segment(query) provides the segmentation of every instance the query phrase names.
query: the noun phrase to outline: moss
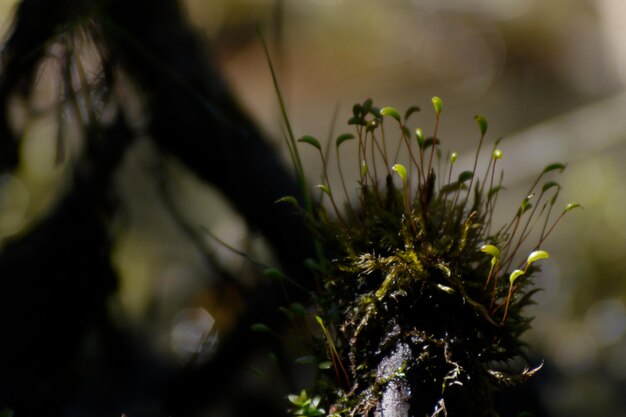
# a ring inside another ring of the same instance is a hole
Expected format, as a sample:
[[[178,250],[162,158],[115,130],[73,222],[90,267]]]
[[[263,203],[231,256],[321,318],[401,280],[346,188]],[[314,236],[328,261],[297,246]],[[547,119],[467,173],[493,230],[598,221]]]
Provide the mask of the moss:
[[[457,154],[442,164],[437,133],[442,107],[441,99],[433,100],[436,116],[433,138],[424,138],[421,130],[417,130],[417,141],[411,138],[406,123],[393,108],[376,109],[371,100],[355,105],[349,124],[355,126],[361,170],[356,208],[349,204],[340,213],[333,199],[334,216],[329,215],[320,203],[310,217],[313,234],[319,237],[324,250],[318,273],[322,288],[315,297],[319,316],[331,330],[320,343],[332,345],[338,358],[331,357],[336,373],[320,374],[314,390],[322,396],[332,415],[381,415],[383,404],[395,404],[395,415],[451,415],[494,416],[493,397],[501,386],[522,382],[535,371],[528,371],[506,376],[498,366],[520,356],[524,346],[519,337],[530,327],[530,319],[523,314],[534,293],[530,278],[537,269],[530,257],[524,269],[517,273],[522,279],[507,275],[518,263],[517,250],[533,235],[538,249],[561,217],[549,219],[560,187],[544,186],[538,194],[535,189],[547,173],[566,168],[561,164],[552,164],[541,173],[510,223],[496,229],[491,223],[498,196],[503,187],[496,173],[496,165],[503,155],[495,144],[486,174],[480,179],[475,168],[487,128],[486,118],[477,115],[480,137],[473,171],[462,171],[453,181],[452,175]],[[397,163],[390,170],[393,145],[385,135],[386,121],[396,124],[400,133],[398,145],[410,159],[409,170]],[[543,225],[542,232],[533,231],[536,224]],[[530,201],[543,208],[537,213]],[[342,379],[339,366],[348,374]],[[376,176],[384,172],[383,182]],[[324,193],[333,197],[329,187]]]

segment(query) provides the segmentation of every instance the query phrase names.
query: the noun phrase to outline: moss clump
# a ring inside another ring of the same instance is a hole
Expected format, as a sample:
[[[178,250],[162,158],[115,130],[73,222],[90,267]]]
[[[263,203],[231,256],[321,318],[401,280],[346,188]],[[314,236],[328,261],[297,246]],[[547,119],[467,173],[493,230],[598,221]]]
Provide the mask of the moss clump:
[[[524,307],[532,302],[534,262],[549,255],[538,250],[564,213],[578,205],[570,205],[556,218],[549,219],[561,186],[554,181],[539,184],[548,173],[565,169],[561,163],[551,164],[541,173],[509,223],[497,229],[492,226],[492,217],[502,186],[502,175],[495,169],[503,153],[494,145],[487,168],[482,175],[477,172],[479,154],[487,131],[487,120],[476,115],[480,136],[473,169],[456,174],[457,155],[453,153],[442,159],[437,134],[443,103],[434,97],[435,123],[433,136],[426,138],[420,128],[412,136],[406,121],[419,108],[411,107],[403,117],[392,107],[376,108],[370,100],[355,105],[349,124],[354,125],[355,134],[342,134],[336,141],[337,152],[345,140],[356,139],[360,165],[358,197],[340,210],[328,181],[326,161],[319,142],[308,135],[300,140],[320,150],[326,183],[319,186],[335,214],[331,216],[320,202],[308,218],[324,252],[316,268],[322,289],[315,297],[319,316],[325,335],[320,340],[334,371],[321,372],[313,390],[325,398],[323,402],[332,415],[380,415],[384,409],[393,415],[456,415],[495,416],[492,399],[497,389],[524,381],[536,371],[527,369],[507,374],[501,365],[522,355],[520,335],[530,327],[530,319],[523,314]],[[516,266],[518,249],[532,237],[536,239],[533,255]],[[398,143],[389,141],[390,129],[399,133]],[[396,161],[399,155],[404,155],[408,168]],[[339,172],[343,178],[338,156]]]

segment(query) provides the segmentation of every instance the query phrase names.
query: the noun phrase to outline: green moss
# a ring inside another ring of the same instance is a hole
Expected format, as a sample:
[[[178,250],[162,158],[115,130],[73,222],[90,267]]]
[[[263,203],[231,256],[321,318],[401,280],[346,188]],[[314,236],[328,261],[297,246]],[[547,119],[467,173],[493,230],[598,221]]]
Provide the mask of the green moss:
[[[560,187],[544,186],[533,200],[535,190],[546,173],[566,168],[561,164],[550,164],[540,175],[509,223],[495,229],[491,223],[498,196],[503,188],[495,167],[504,155],[495,145],[486,171],[481,178],[476,169],[478,156],[487,128],[485,116],[477,116],[480,138],[473,170],[463,171],[453,180],[453,166],[457,159],[456,152],[442,168],[437,133],[442,106],[438,97],[433,103],[436,111],[434,136],[425,139],[420,128],[415,139],[409,137],[410,130],[395,109],[388,107],[378,110],[370,100],[355,105],[348,124],[354,126],[360,170],[357,204],[346,203],[346,210],[339,211],[334,201],[332,216],[319,203],[309,217],[313,234],[318,237],[324,250],[317,275],[323,287],[315,297],[319,314],[330,330],[320,343],[331,344],[334,353],[327,349],[336,372],[321,373],[313,391],[324,398],[324,407],[334,415],[368,415],[381,408],[381,402],[407,391],[403,406],[409,407],[411,415],[435,415],[444,410],[449,415],[495,416],[491,399],[500,386],[521,382],[534,373],[528,370],[512,375],[506,374],[496,366],[520,356],[523,345],[519,338],[530,326],[530,319],[523,314],[524,307],[532,303],[533,288],[531,278],[537,267],[528,263],[523,275],[513,283],[508,274],[516,267],[518,249],[531,238],[536,239],[535,249],[540,247],[561,217],[550,218]],[[410,161],[408,168],[389,159],[401,149]],[[386,123],[397,124],[398,142],[391,143]]]

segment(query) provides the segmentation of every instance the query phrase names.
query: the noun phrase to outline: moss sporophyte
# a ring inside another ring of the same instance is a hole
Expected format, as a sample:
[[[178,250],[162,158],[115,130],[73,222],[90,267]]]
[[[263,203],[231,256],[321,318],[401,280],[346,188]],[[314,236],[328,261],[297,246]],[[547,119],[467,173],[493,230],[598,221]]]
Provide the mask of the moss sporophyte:
[[[315,203],[306,188],[302,190],[309,202],[301,210],[318,244],[318,259],[308,261],[320,284],[312,294],[318,329],[313,357],[318,358],[318,376],[310,390],[289,397],[294,415],[324,415],[341,416],[370,415],[417,416],[431,415],[496,416],[493,400],[499,389],[523,382],[542,367],[529,364],[521,370],[505,366],[513,359],[524,358],[520,336],[529,328],[531,319],[522,314],[537,290],[531,283],[541,261],[550,255],[542,247],[565,213],[580,206],[574,202],[555,214],[560,185],[547,177],[566,168],[565,164],[551,163],[538,175],[509,222],[496,228],[492,222],[498,198],[503,191],[503,174],[498,165],[506,158],[497,141],[480,173],[478,162],[488,129],[487,118],[477,115],[478,143],[471,170],[458,170],[456,152],[442,158],[438,130],[444,107],[441,98],[431,100],[435,112],[433,134],[427,137],[421,128],[409,129],[409,118],[420,109],[414,105],[402,115],[394,107],[376,107],[371,99],[354,105],[348,123],[354,131],[335,138],[336,161],[345,202],[342,207],[328,177],[328,155],[318,140],[311,136],[287,140],[298,175],[302,173],[297,145],[313,147],[320,155],[323,169],[320,199]],[[357,195],[350,200],[342,169],[341,152],[348,141],[358,156]],[[519,256],[521,245],[532,248],[530,255]],[[293,196],[280,200],[297,206]]]
[[[478,172],[479,156],[489,127],[485,116],[476,116],[479,138],[472,170],[456,170],[458,155],[454,152],[442,159],[438,132],[443,106],[441,98],[432,99],[435,115],[433,135],[427,138],[422,129],[409,130],[409,117],[420,109],[412,106],[402,117],[394,107],[377,108],[370,99],[354,105],[349,123],[355,131],[338,136],[335,141],[336,159],[346,203],[341,209],[328,179],[327,157],[319,141],[309,135],[290,142],[290,153],[299,160],[297,141],[318,150],[323,166],[321,200],[302,210],[320,247],[319,259],[309,262],[322,286],[313,296],[320,332],[315,350],[321,366],[309,398],[305,392],[290,398],[296,415],[378,415],[384,407],[394,407],[394,415],[451,415],[496,416],[492,400],[498,389],[521,383],[534,374],[541,366],[512,370],[503,365],[523,355],[520,337],[529,327],[531,320],[522,313],[536,291],[531,282],[538,262],[550,256],[541,248],[564,214],[580,205],[571,203],[557,215],[553,214],[561,186],[547,177],[555,171],[564,171],[565,164],[551,163],[538,175],[509,222],[496,229],[491,225],[497,201],[504,188],[499,164],[504,155],[495,142],[484,172]],[[350,201],[339,155],[343,143],[354,141],[358,158],[357,197]],[[529,256],[518,258],[521,245],[533,248]],[[330,199],[331,213],[322,202],[323,197]],[[395,141],[390,140],[390,130],[398,133]],[[297,205],[291,196],[280,200]],[[403,156],[406,166],[396,161]]]

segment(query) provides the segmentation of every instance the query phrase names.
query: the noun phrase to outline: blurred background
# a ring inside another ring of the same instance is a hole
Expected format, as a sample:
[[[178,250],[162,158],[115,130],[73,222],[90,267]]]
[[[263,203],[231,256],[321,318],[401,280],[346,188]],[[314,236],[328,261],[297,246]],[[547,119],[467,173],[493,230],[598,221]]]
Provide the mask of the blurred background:
[[[353,104],[371,97],[378,106],[394,106],[402,111],[414,104],[423,108],[411,121],[428,132],[435,122],[429,99],[436,94],[444,101],[441,130],[442,149],[459,152],[459,169],[470,169],[479,136],[472,117],[479,112],[489,119],[488,142],[504,137],[502,144],[506,192],[501,197],[499,222],[509,219],[538,173],[550,162],[567,162],[567,169],[555,178],[563,187],[560,203],[579,202],[585,209],[569,213],[544,248],[553,255],[536,282],[544,290],[537,295],[533,327],[526,337],[536,360],[545,359],[547,376],[541,384],[541,398],[553,416],[626,415],[626,306],[626,166],[626,3],[620,0],[412,0],[184,0],[186,12],[195,29],[201,33],[240,102],[273,142],[288,164],[278,103],[256,28],[258,24],[267,38],[296,137],[307,133],[323,139],[346,131]],[[208,360],[219,342],[220,326],[230,327],[240,305],[236,293],[214,290],[215,265],[207,261],[206,253],[246,285],[255,278],[249,261],[205,235],[203,250],[183,232],[160,196],[161,183],[154,179],[155,168],[166,180],[178,208],[189,224],[205,227],[222,240],[270,264],[274,260],[262,237],[247,230],[244,223],[219,193],[199,181],[177,162],[159,159],[147,143],[139,141],[115,178],[124,209],[115,225],[119,229],[112,255],[121,280],[108,308],[117,321],[132,330],[161,359],[175,367],[191,360]],[[29,120],[22,146],[23,164],[18,173],[2,176],[0,203],[0,243],[20,234],[50,207],[67,179],[65,165],[54,163],[55,112],[44,112]],[[37,86],[42,109],[58,95],[55,84],[43,70]],[[304,164],[313,186],[320,174],[320,163],[313,152]],[[5,31],[16,0],[0,2]],[[345,154],[346,173],[358,165]],[[20,107],[16,104],[15,117],[20,119]]]

